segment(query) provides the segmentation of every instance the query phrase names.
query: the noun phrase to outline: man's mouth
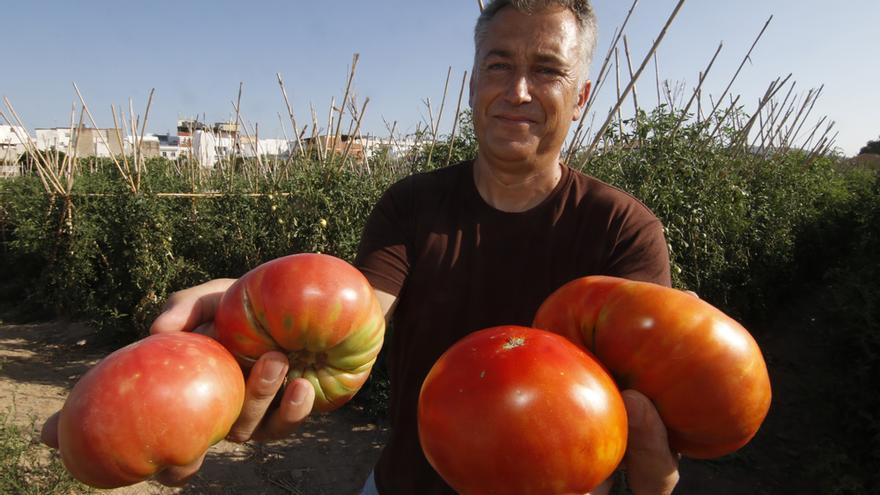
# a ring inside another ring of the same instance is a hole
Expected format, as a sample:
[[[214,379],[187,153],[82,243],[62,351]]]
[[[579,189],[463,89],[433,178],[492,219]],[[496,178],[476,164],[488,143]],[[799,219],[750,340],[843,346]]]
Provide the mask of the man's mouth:
[[[499,114],[494,117],[501,121],[516,124],[531,124],[536,123],[536,121],[526,116],[510,114]]]

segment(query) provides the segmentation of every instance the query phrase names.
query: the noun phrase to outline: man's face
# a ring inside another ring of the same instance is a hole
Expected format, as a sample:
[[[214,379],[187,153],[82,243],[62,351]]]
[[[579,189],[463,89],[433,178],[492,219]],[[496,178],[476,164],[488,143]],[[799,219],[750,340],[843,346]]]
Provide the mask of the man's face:
[[[589,93],[589,83],[578,89],[577,84],[582,54],[578,46],[578,25],[572,12],[560,7],[529,15],[506,6],[490,21],[476,57],[470,85],[470,101],[474,116],[474,124],[481,154],[495,162],[537,162],[541,159],[557,159],[572,121],[577,119]]]

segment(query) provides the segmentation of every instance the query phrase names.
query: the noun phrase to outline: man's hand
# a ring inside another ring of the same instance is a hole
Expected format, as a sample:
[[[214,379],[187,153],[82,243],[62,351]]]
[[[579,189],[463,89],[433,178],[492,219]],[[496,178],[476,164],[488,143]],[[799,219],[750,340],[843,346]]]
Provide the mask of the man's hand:
[[[679,479],[678,466],[679,455],[672,452],[669,447],[666,429],[655,407],[647,397],[635,390],[626,390],[622,394],[627,411],[628,425],[628,438],[627,449],[620,467],[625,471],[629,489],[636,495],[666,495],[671,494]],[[590,492],[590,495],[608,495],[613,485],[614,475]]]
[[[670,450],[666,429],[655,407],[646,396],[635,390],[626,390],[622,394],[626,407],[629,427],[627,448],[622,465],[626,472],[627,484],[635,495],[666,495],[671,493],[679,480],[678,465],[679,455]]]
[[[265,441],[283,438],[292,433],[311,411],[316,393],[310,382],[304,379],[297,379],[290,382],[284,390],[277,408],[267,415],[270,406],[284,384],[289,365],[287,357],[282,353],[272,351],[261,356],[251,369],[247,377],[245,400],[242,410],[227,438],[235,442],[245,442],[251,439]],[[181,331],[193,331],[214,337],[213,319],[223,293],[236,281],[232,279],[218,279],[172,294],[163,311],[156,319],[150,329],[151,334]],[[156,480],[165,485],[174,486],[182,485],[200,469],[204,456],[188,466],[170,467],[157,474]],[[41,441],[52,448],[58,448],[57,426],[59,413],[55,412],[45,423],[41,432]]]

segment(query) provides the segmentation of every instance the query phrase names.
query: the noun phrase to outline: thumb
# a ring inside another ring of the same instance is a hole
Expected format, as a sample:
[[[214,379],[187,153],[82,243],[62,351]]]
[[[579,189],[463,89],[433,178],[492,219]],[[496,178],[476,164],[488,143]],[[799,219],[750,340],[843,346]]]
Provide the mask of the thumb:
[[[46,421],[42,427],[41,432],[41,442],[54,449],[59,448],[58,431],[58,424],[60,416],[60,410],[51,415]]]
[[[192,331],[201,325],[212,321],[224,292],[235,281],[231,279],[217,279],[197,286],[174,293],[168,300],[163,311],[154,321],[150,329],[150,334],[184,331]]]

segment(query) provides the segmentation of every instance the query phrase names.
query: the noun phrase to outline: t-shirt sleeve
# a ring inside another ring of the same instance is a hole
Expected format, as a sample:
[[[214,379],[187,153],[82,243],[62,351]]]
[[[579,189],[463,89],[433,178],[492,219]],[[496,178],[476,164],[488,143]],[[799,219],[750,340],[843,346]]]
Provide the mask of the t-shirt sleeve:
[[[649,218],[641,218],[637,220],[624,223],[621,229],[608,261],[609,274],[615,276],[632,280],[650,282],[671,287],[670,261],[667,243],[662,223],[651,214]]]
[[[387,190],[376,205],[367,220],[360,242],[355,265],[365,276],[374,288],[395,296],[399,295],[410,269],[410,232],[411,220],[408,213],[412,213],[412,202],[407,200],[409,188],[405,179]]]

